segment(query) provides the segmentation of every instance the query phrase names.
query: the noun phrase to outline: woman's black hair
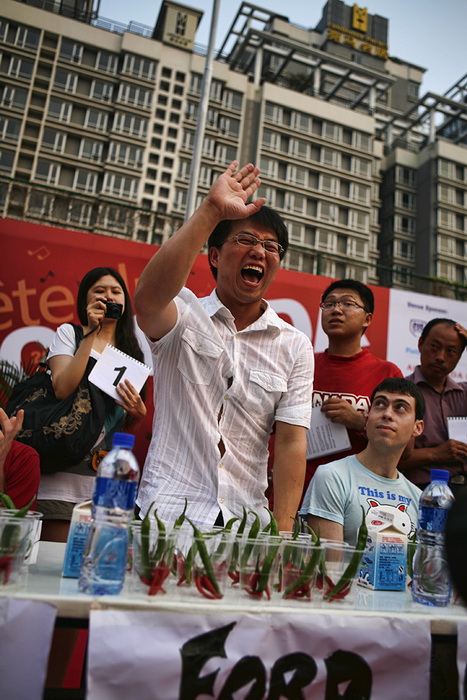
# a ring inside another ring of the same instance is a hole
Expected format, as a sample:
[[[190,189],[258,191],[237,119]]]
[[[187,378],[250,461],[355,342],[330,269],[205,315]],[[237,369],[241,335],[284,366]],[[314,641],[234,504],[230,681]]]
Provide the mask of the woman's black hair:
[[[123,278],[117,270],[109,267],[96,267],[85,274],[80,283],[77,296],[77,309],[80,322],[85,327],[88,323],[86,310],[87,304],[87,294],[90,288],[102,277],[108,275],[114,277],[123,290],[125,302],[123,314],[117,322],[115,334],[115,341],[117,348],[134,358],[140,361],[144,361],[144,355],[137,339],[134,328],[134,321],[130,296]]]

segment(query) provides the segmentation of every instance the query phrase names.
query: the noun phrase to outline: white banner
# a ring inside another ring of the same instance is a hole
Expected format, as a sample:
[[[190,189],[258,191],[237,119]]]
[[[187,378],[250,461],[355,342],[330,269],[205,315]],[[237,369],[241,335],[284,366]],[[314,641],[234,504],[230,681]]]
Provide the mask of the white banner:
[[[448,318],[467,326],[467,304],[461,301],[404,291],[391,288],[389,298],[389,307],[387,353],[387,359],[396,364],[404,376],[412,373],[419,362],[418,341],[423,328],[428,321],[437,318]],[[467,381],[467,353],[464,353],[451,376],[455,381]]]
[[[457,663],[459,683],[459,700],[467,700],[467,623],[458,621],[457,626]]]
[[[351,616],[312,615],[281,613],[250,614],[238,612],[204,615],[157,612],[106,611],[91,611],[88,662],[88,700],[127,700],[131,697],[149,700],[205,700],[212,697],[220,700],[249,698],[330,700],[344,697],[357,697],[361,700],[426,700],[429,696],[429,675],[431,643],[429,620],[403,620],[380,617]]]
[[[42,700],[49,655],[56,615],[56,608],[51,604],[35,601],[30,601],[5,597],[0,599],[0,698],[7,700]]]

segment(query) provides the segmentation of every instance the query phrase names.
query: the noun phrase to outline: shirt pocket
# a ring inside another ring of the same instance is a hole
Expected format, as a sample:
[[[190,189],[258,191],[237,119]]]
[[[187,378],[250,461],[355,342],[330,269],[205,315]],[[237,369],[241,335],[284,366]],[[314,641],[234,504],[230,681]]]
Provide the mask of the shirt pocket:
[[[244,403],[244,407],[249,413],[253,415],[259,412],[266,413],[272,413],[281,396],[287,389],[287,381],[285,377],[268,371],[254,369],[250,369],[248,386],[246,399]]]
[[[217,343],[210,337],[198,330],[191,328],[186,328],[181,338],[181,344],[178,365],[179,370],[186,380],[192,384],[205,385],[209,384],[211,380],[218,361],[224,350],[223,346]]]

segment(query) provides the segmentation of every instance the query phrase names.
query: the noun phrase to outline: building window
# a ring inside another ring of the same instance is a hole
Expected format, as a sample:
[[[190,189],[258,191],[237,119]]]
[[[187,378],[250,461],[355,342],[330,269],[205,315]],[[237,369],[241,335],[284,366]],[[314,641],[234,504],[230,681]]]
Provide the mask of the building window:
[[[97,173],[80,169],[77,169],[75,173],[73,184],[73,188],[78,191],[83,192],[90,194],[95,194],[97,187],[97,180],[98,178]]]
[[[9,107],[17,109],[24,110],[27,100],[27,91],[19,88],[15,88],[8,86],[4,86],[1,94],[1,98],[0,103],[2,106]]]
[[[142,138],[146,137],[148,124],[147,120],[128,114],[120,113],[116,113],[114,123],[114,131],[131,135],[137,137]]]
[[[122,84],[119,89],[118,100],[124,103],[147,109],[151,107],[153,91],[127,84]]]
[[[54,86],[55,89],[60,89],[72,93],[76,92],[77,80],[77,75],[68,71],[62,70],[57,70],[55,75]]]
[[[21,122],[18,120],[6,118],[0,116],[0,140],[5,140],[10,141],[17,142],[20,132]]]
[[[130,146],[126,144],[120,143],[112,142],[109,151],[109,160],[112,162],[127,166],[136,167],[141,167],[143,159],[143,150],[134,146]]]
[[[37,30],[25,27],[18,27],[14,43],[17,47],[29,49],[33,50],[37,50],[39,44],[40,36],[40,32]]]
[[[228,89],[225,89],[224,91],[222,103],[224,108],[233,110],[241,113],[243,102],[243,96],[240,92]]]
[[[83,46],[75,42],[63,38],[62,40],[60,52],[60,59],[70,61],[77,63],[81,63],[83,51]]]
[[[163,67],[161,73],[164,78],[171,78],[172,74],[172,70],[171,69],[167,67]]]
[[[12,77],[28,80],[32,79],[34,64],[30,61],[15,56],[10,58],[7,74]]]
[[[97,54],[96,59],[95,68],[101,71],[113,74],[116,74],[118,66],[118,56],[107,52],[99,51]]]
[[[66,135],[63,133],[49,128],[45,128],[42,143],[43,148],[46,149],[51,150],[57,153],[63,153],[64,151],[66,140]]]
[[[105,173],[104,178],[103,191],[110,195],[134,200],[136,197],[138,182],[138,180],[110,173]]]
[[[56,119],[62,122],[69,122],[71,117],[72,110],[72,106],[70,103],[58,100],[52,98],[49,103],[48,118]]]
[[[11,173],[12,169],[13,169],[14,157],[15,156],[14,152],[6,149],[0,148],[0,172]]]
[[[79,157],[86,160],[99,161],[101,160],[103,151],[103,146],[102,142],[97,141],[85,138],[81,140],[80,146]]]
[[[43,182],[50,185],[57,185],[60,172],[60,167],[54,162],[43,159],[39,159],[36,167],[35,178],[38,181]]]
[[[91,89],[91,97],[98,100],[107,101],[107,102],[112,100],[113,90],[113,84],[97,80],[92,82]]]
[[[128,74],[151,81],[155,80],[157,64],[155,61],[132,54],[125,54],[122,72]]]
[[[168,104],[168,97],[165,95],[159,95],[157,101],[158,104],[165,106]]]
[[[87,109],[85,117],[85,127],[92,129],[96,131],[104,132],[107,128],[108,118],[108,113],[97,110],[91,109]]]

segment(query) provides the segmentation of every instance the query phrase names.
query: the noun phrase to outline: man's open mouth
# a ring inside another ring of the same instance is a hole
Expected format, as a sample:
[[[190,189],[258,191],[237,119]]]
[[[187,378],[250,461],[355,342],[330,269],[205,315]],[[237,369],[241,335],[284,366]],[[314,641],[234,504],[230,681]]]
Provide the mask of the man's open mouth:
[[[246,265],[241,271],[242,278],[249,283],[258,284],[264,275],[264,271],[262,267],[254,265]]]

